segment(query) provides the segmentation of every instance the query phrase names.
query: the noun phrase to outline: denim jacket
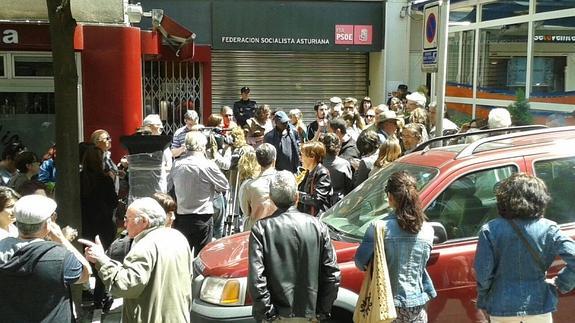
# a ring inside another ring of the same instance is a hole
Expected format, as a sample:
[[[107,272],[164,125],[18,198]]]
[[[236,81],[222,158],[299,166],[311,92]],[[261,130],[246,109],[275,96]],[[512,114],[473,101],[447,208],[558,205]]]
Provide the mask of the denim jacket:
[[[560,271],[555,282],[556,288],[545,281],[546,275],[537,264],[522,241],[507,220],[502,218],[497,218],[484,225],[479,232],[479,237],[475,260],[478,297],[477,307],[486,310],[490,315],[499,316],[515,316],[544,314],[555,311],[557,303],[557,289],[562,292],[567,292],[575,288],[575,242],[563,233],[555,222],[543,218],[539,219],[518,219],[514,220],[530,242],[535,251],[539,254],[546,268],[550,267],[556,257],[559,256],[566,262],[566,266]]]
[[[433,228],[428,223],[424,223],[419,233],[415,234],[407,232],[400,228],[396,215],[392,213],[380,221],[384,223],[385,232],[384,245],[395,307],[408,308],[423,305],[437,295],[430,277],[425,268],[430,255],[434,236]],[[371,260],[374,252],[374,239],[375,227],[373,222],[365,233],[363,240],[356,252],[355,259],[356,266],[363,272]]]

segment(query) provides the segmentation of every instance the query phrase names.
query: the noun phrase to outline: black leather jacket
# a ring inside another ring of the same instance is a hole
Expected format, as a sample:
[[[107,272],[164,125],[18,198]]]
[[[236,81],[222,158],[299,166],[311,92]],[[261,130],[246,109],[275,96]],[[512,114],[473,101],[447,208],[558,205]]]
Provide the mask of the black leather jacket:
[[[298,209],[302,212],[316,216],[320,213],[326,211],[331,205],[333,191],[331,183],[330,171],[320,163],[309,173],[308,173],[298,188],[300,192]]]
[[[249,240],[249,260],[248,289],[253,301],[253,315],[258,322],[262,320],[272,320],[278,316],[285,317],[297,317],[318,318],[322,319],[328,317],[332,306],[337,296],[340,280],[340,274],[335,253],[327,227],[316,218],[298,211],[293,207],[289,209],[279,209],[269,217],[257,221],[252,229]]]

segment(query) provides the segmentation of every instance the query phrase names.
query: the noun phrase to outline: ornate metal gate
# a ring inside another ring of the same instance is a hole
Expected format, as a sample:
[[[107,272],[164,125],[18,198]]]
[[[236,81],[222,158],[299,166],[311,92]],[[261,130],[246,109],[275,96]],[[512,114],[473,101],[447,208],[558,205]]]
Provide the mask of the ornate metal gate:
[[[194,62],[160,61],[145,61],[143,64],[143,94],[144,98],[143,115],[145,116],[152,113],[159,114],[164,124],[164,129],[166,134],[172,134],[184,124],[183,117],[187,110],[195,110],[200,114],[201,92],[201,78],[200,63]]]

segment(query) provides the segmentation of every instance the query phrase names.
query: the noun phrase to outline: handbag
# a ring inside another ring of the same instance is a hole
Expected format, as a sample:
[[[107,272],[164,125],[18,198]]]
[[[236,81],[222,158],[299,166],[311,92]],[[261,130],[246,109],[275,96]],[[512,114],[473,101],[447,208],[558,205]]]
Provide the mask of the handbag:
[[[394,304],[384,247],[384,240],[385,230],[382,222],[376,222],[374,236],[375,242],[373,259],[368,266],[362,285],[354,313],[353,320],[356,323],[392,322],[397,318],[397,314]]]

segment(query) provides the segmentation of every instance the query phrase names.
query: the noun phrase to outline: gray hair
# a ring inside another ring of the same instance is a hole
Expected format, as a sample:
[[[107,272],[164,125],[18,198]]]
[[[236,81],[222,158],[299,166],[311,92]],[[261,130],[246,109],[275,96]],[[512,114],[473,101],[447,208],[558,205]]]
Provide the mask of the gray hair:
[[[187,110],[184,116],[184,119],[188,119],[197,122],[199,121],[199,117],[198,113],[194,110]]]
[[[488,127],[491,129],[501,128],[505,128],[511,126],[512,123],[510,114],[508,110],[504,108],[495,108],[490,111],[488,118]]]
[[[128,208],[134,211],[138,217],[146,217],[149,221],[149,228],[161,226],[164,226],[166,219],[166,213],[160,204],[154,199],[150,197],[143,197],[135,200],[130,204]]]
[[[277,154],[276,149],[274,146],[268,143],[264,143],[259,146],[258,147],[255,152],[256,153],[256,157],[258,164],[262,167],[266,167],[271,165],[276,159]]]
[[[270,191],[270,198],[278,208],[288,208],[296,204],[298,191],[297,190],[297,185],[295,177],[293,173],[284,170],[276,172],[270,181],[269,187]]]
[[[190,151],[194,151],[198,152],[201,151],[205,151],[205,149],[207,144],[207,140],[206,136],[202,133],[198,131],[191,131],[186,134],[185,141],[185,145],[187,150]]]
[[[47,221],[47,219],[41,223],[29,224],[19,222],[15,222],[15,224],[18,229],[20,235],[23,236],[32,236],[39,232],[43,227]]]

